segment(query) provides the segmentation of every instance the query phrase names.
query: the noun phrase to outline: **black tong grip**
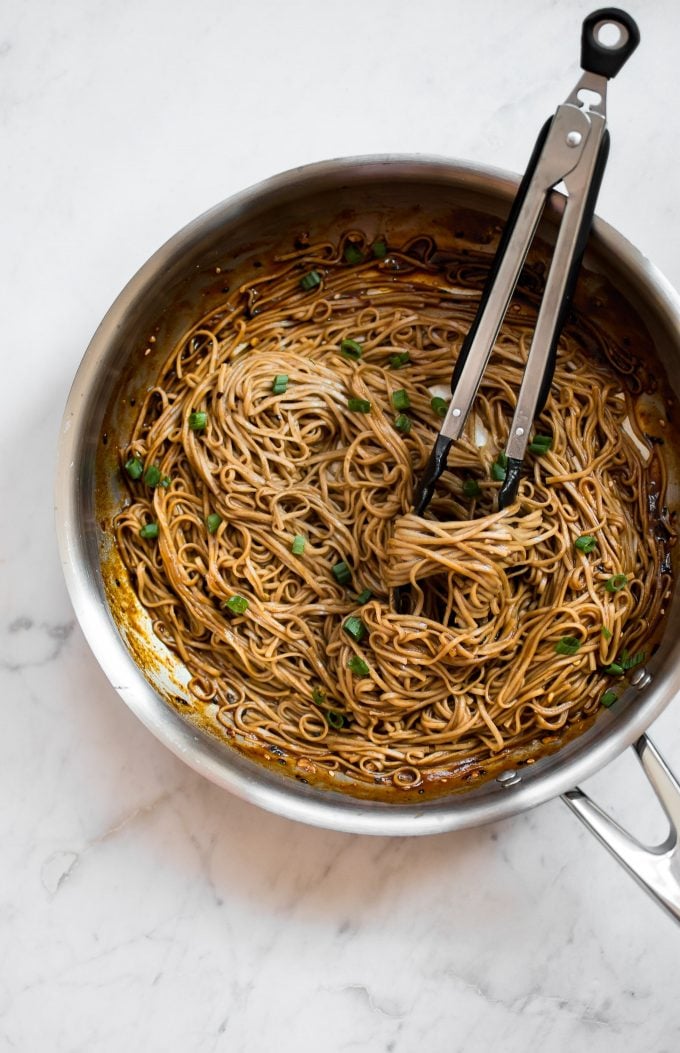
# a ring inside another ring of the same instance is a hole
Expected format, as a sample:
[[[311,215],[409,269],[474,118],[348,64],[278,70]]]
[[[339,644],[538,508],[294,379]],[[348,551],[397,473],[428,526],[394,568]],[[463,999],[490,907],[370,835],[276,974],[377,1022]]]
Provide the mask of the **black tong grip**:
[[[446,467],[448,453],[452,444],[452,440],[445,436],[439,434],[436,440],[425,467],[415,490],[413,498],[414,513],[419,516],[423,515],[431,500],[436,484]]]
[[[594,12],[585,19],[582,28],[581,53],[581,66],[584,71],[603,76],[608,79],[614,77],[618,73],[640,42],[640,33],[637,25],[630,15],[618,8],[603,8]],[[608,46],[598,40],[599,28],[607,24],[615,25],[619,30],[620,36],[617,42]]]

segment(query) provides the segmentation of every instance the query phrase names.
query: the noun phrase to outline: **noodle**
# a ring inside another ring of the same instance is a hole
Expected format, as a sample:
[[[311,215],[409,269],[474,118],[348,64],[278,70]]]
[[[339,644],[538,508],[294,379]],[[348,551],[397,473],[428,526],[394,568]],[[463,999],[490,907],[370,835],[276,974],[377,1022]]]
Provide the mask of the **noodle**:
[[[599,356],[569,327],[561,337],[552,392],[534,430],[552,440],[546,452],[530,454],[516,504],[496,512],[492,466],[504,447],[535,319],[535,292],[524,286],[508,314],[463,437],[455,447],[425,519],[410,512],[413,483],[424,466],[440,423],[431,401],[448,390],[453,363],[475,311],[486,260],[439,253],[430,238],[420,238],[381,261],[372,258],[359,231],[339,243],[308,245],[279,259],[256,281],[242,287],[180,338],[146,396],[123,456],[158,468],[160,484],[130,481],[131,499],[114,521],[118,547],[157,634],[187,664],[197,705],[215,705],[218,722],[232,735],[369,784],[382,778],[403,789],[535,739],[577,725],[598,710],[604,691],[617,688],[617,674],[642,661],[671,583],[665,545],[655,512],[663,507],[667,473],[659,445],[648,441],[636,416],[635,384],[622,385],[622,373],[637,374],[623,352],[589,325]],[[396,613],[390,590],[409,585],[411,612]],[[364,262],[347,264],[347,247],[363,252]],[[349,398],[370,403],[368,411],[347,408]],[[574,546],[584,535],[595,539],[589,552]],[[300,281],[311,272],[322,280],[308,289]],[[139,536],[150,522],[158,525],[157,537]]]

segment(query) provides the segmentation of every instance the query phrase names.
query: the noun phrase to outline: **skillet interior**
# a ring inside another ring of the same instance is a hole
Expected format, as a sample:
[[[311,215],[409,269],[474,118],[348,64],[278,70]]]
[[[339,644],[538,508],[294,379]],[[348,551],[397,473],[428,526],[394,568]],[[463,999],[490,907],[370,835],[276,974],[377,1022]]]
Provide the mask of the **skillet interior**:
[[[76,610],[95,652],[117,690],[152,730],[195,768],[248,799],[294,818],[341,829],[380,833],[427,833],[496,819],[560,793],[620,751],[644,729],[675,692],[672,670],[680,611],[675,597],[660,647],[646,667],[654,679],[642,692],[632,685],[613,710],[604,712],[579,738],[547,745],[561,750],[524,767],[520,757],[503,757],[484,785],[461,784],[441,800],[410,799],[397,790],[394,802],[359,800],[321,785],[305,785],[240,753],[205,729],[199,713],[185,706],[187,673],[151,632],[150,623],[128,583],[107,527],[122,498],[116,457],[136,411],[129,401],[154,379],[159,364],[155,350],[182,333],[188,322],[231,288],[257,273],[254,263],[289,248],[300,229],[333,239],[350,227],[386,232],[392,244],[425,230],[444,242],[487,246],[490,253],[516,184],[507,176],[447,162],[404,158],[366,158],[318,165],[281,176],[212,210],[177,235],[150,260],[119,297],[95,336],[75,381],[64,422],[58,502],[60,508],[62,553]],[[598,223],[575,298],[577,310],[598,312],[600,323],[662,361],[672,394],[680,391],[677,300],[653,269],[616,233]],[[539,235],[549,244],[560,207],[555,197]],[[499,782],[494,777],[502,768],[516,772]],[[677,507],[677,484],[672,482],[671,507]]]

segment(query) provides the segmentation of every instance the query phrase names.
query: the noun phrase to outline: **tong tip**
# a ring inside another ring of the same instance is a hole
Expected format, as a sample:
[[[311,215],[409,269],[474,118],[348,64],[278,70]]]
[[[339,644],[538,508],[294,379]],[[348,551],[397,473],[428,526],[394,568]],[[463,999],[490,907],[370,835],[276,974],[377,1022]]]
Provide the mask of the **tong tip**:
[[[510,506],[516,499],[520,482],[523,463],[522,458],[511,457],[507,458],[506,474],[498,495],[498,509],[502,510]]]

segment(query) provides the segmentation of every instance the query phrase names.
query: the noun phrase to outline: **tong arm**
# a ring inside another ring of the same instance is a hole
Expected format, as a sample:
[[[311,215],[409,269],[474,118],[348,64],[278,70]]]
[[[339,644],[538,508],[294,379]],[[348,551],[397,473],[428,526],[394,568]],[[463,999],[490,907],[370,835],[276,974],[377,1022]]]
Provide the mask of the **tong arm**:
[[[609,137],[605,129],[607,80],[616,75],[639,44],[640,36],[635,20],[618,8],[601,8],[589,15],[583,23],[581,43],[581,67],[584,73],[566,101],[542,128],[500,239],[475,318],[458,355],[451,382],[452,398],[432,451],[414,494],[414,508],[423,515],[445,466],[450,446],[460,437],[539,222],[549,191],[564,180],[569,196],[556,246],[557,266],[552,266],[539,318],[541,331],[534,336],[511,430],[506,478],[499,495],[499,507],[505,507],[516,495],[529,430],[533,417],[546,401],[552,379],[557,340],[566,315],[585,246],[608,153]]]
[[[557,344],[567,315],[594,213],[596,201],[609,150],[609,137],[603,116],[593,113],[591,117],[591,131],[582,156],[582,161],[564,180],[568,194],[523,375],[506,448],[508,463],[505,480],[499,494],[499,508],[507,507],[515,498],[520,477],[520,471],[535,416],[540,413],[547,399],[554,372]]]
[[[460,437],[478,388],[544,208],[548,191],[564,179],[579,163],[591,129],[590,119],[584,111],[571,106],[560,106],[553,118],[513,230],[498,267],[489,295],[481,311],[471,344],[460,352],[465,359],[458,373],[452,398],[439,433],[452,440]]]

